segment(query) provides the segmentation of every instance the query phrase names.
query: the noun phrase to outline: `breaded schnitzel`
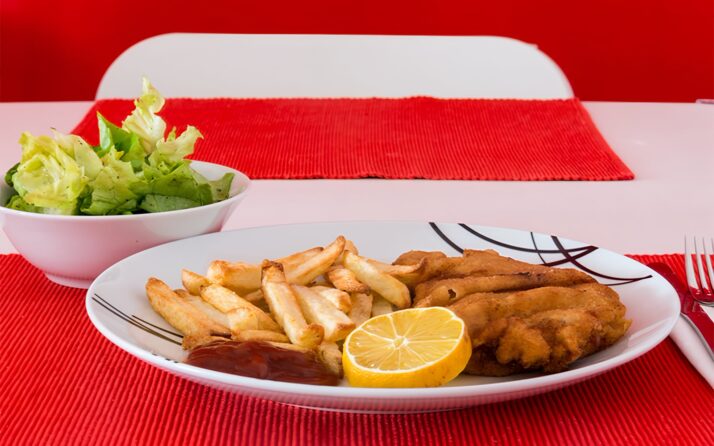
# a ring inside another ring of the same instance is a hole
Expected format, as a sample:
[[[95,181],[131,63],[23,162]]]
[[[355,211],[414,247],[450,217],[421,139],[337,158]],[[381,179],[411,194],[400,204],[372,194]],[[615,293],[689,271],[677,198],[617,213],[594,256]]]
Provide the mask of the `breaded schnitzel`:
[[[501,256],[493,250],[483,251],[466,251],[463,257],[447,257],[441,252],[411,251],[400,256],[394,263],[404,265],[421,263],[420,269],[409,279],[408,285],[414,290],[414,306],[447,306],[466,322],[474,346],[473,355],[465,372],[480,375],[503,376],[524,371],[539,370],[552,373],[564,370],[574,361],[610,346],[623,336],[632,322],[625,318],[625,308],[616,292],[579,270],[554,268],[542,265],[534,265]]]
[[[624,318],[626,309],[615,292],[608,287],[597,283],[590,283],[567,287],[545,287],[510,293],[482,293],[469,295],[448,306],[467,323],[475,352],[466,371],[475,374],[508,374],[520,371],[541,369],[547,372],[557,372],[566,369],[569,364],[580,358],[612,345],[626,332],[631,322]]]

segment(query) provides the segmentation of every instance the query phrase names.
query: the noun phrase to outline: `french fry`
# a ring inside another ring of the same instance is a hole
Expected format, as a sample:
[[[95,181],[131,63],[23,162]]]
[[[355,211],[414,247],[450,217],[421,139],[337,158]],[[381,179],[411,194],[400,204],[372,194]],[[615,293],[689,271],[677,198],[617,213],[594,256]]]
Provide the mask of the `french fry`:
[[[388,301],[382,297],[378,295],[373,295],[371,315],[373,317],[384,314],[390,313],[394,311],[392,304]]]
[[[260,288],[261,271],[260,266],[242,262],[230,262],[222,260],[217,260],[210,263],[206,277],[212,282],[221,285],[241,295],[249,293]]]
[[[270,314],[270,309],[268,303],[264,300],[266,299],[262,299],[262,291],[261,293],[261,300],[255,302],[254,305],[256,306],[265,312],[265,313]]]
[[[342,354],[336,343],[323,341],[318,347],[317,350],[318,357],[321,361],[331,372],[340,377],[343,377]]]
[[[347,239],[345,241],[345,246],[342,254],[338,257],[334,263],[336,264],[334,265],[341,265],[343,264],[344,256],[346,252],[351,252],[355,254],[359,254],[358,250],[354,243],[351,240]]]
[[[184,290],[175,290],[176,293],[192,305],[205,314],[214,321],[225,327],[232,335],[235,340],[235,336],[246,331],[264,331],[276,334],[274,340],[286,339],[284,335],[275,331],[264,330],[260,330],[261,325],[259,319],[258,313],[253,309],[245,307],[238,307],[228,312],[223,313],[197,296],[191,295]]]
[[[287,343],[290,341],[284,334],[266,330],[245,330],[237,333],[232,336],[232,339],[236,341],[265,341]]]
[[[250,293],[243,295],[242,297],[246,300],[256,305],[263,300],[263,296],[261,288]]]
[[[371,294],[361,293],[352,293],[351,296],[352,305],[348,317],[358,326],[360,325],[371,317],[372,304],[373,298]]]
[[[185,289],[192,295],[199,296],[201,289],[211,284],[210,280],[206,277],[186,269],[182,269],[181,273],[182,283]]]
[[[259,265],[252,264],[244,262],[230,262],[222,260],[217,260],[210,263],[206,278],[211,282],[222,285],[242,295],[248,294],[260,289],[261,270]],[[294,269],[321,252],[324,248],[318,247],[295,253],[279,259],[275,261],[283,264],[286,270]],[[193,294],[198,294],[193,290],[187,288]]]
[[[345,238],[339,235],[331,244],[326,247],[319,253],[309,258],[304,262],[292,269],[284,270],[287,282],[300,285],[307,285],[317,277],[325,273],[340,255],[343,251],[345,244]]]
[[[355,327],[354,322],[338,309],[328,300],[310,288],[298,285],[291,285],[303,314],[307,320],[309,322],[321,325],[324,330],[324,340],[329,341],[336,341],[344,339]]]
[[[322,340],[324,335],[324,330],[322,326],[315,324],[308,325],[301,311],[293,290],[287,282],[282,264],[265,260],[263,263],[262,286],[263,295],[269,306],[272,314],[283,329],[292,343],[312,349],[316,348]]]
[[[344,258],[344,266],[354,273],[358,280],[364,283],[380,295],[400,309],[409,307],[411,300],[409,290],[406,285],[395,278],[387,274],[380,271],[366,259],[352,253],[348,251]]]
[[[204,301],[198,296],[190,294],[188,291],[181,289],[177,289],[173,291],[182,299],[193,306],[198,310],[225,329],[226,333],[230,331],[229,327],[230,323],[228,318],[226,315]]]
[[[310,289],[316,292],[333,304],[336,308],[344,313],[348,313],[351,307],[351,301],[349,293],[336,288],[321,286],[311,286]]]
[[[369,293],[369,287],[358,280],[355,274],[348,269],[342,266],[333,266],[326,273],[328,279],[336,288],[349,293]]]
[[[244,331],[260,330],[263,326],[259,318],[259,313],[251,309],[243,307],[239,307],[227,313],[226,314],[229,322],[229,326],[232,336],[234,336]]]
[[[297,267],[311,258],[323,251],[323,247],[316,247],[307,250],[295,253],[279,259],[274,261],[283,265],[286,271]]]
[[[368,259],[369,262],[379,270],[396,278],[407,285],[415,283],[422,275],[426,267],[426,263],[425,259],[421,259],[418,263],[409,265],[396,265],[384,263],[373,259]]]
[[[178,288],[180,289],[174,289],[173,292],[179,297],[184,300],[189,300],[192,295],[191,295],[187,290],[183,289]]]
[[[161,280],[151,277],[146,284],[146,293],[151,306],[172,326],[184,335],[183,348],[190,349],[205,342],[210,342],[215,335],[228,335],[224,327],[214,322],[207,316],[182,299]]]
[[[201,290],[201,298],[205,301],[213,306],[220,311],[229,315],[236,309],[242,308],[255,315],[257,326],[256,328],[244,328],[245,329],[260,329],[281,332],[278,324],[259,308],[242,298],[234,292],[220,285],[213,284]],[[237,329],[243,323],[248,327],[253,327],[249,322],[241,322],[247,317],[243,311],[228,317],[233,317],[233,322],[237,324]]]
[[[359,252],[356,246],[353,242],[352,240],[346,239],[345,244],[344,250],[347,251],[351,252],[357,255],[359,254]]]
[[[320,275],[322,276],[319,276],[311,282],[308,286],[312,288],[313,287],[323,287],[332,288],[331,283],[329,282],[325,279],[324,275]]]

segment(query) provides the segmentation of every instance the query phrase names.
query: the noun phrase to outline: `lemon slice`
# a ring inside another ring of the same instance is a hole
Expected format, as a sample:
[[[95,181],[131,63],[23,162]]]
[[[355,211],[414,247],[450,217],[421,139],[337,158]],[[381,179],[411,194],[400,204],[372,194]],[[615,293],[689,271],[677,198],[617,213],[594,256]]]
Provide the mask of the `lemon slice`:
[[[431,387],[443,385],[456,377],[466,366],[471,354],[472,348],[464,322],[448,309],[440,307],[408,309],[378,316],[368,320],[352,332],[345,341],[343,351],[343,363],[345,375],[351,385],[359,387]]]

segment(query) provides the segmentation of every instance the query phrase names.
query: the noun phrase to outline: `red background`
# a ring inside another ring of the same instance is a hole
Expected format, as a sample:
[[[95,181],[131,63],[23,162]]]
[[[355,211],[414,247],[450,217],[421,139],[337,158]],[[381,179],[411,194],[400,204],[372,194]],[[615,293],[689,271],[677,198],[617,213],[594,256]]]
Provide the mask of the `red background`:
[[[177,0],[168,5],[155,1],[125,0],[121,1],[71,0],[52,2],[36,0],[0,0],[0,101],[84,100],[93,98],[100,78],[113,59],[129,46],[147,37],[168,32],[401,34],[450,35],[505,35],[536,44],[559,64],[570,80],[577,96],[586,100],[650,101],[685,101],[714,97],[714,0],[589,0],[471,0],[216,0],[200,2]]]

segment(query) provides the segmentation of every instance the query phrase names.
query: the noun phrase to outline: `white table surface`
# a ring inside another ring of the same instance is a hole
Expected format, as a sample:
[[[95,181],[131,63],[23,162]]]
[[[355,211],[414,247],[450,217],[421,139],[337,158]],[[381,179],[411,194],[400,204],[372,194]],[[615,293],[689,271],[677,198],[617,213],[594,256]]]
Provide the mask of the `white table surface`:
[[[714,106],[701,104],[622,103],[586,102],[586,107],[608,142],[635,174],[635,181],[587,182],[431,181],[427,180],[256,180],[249,195],[228,222],[226,229],[275,224],[317,221],[375,220],[422,220],[472,223],[519,228],[560,235],[624,253],[658,253],[681,252],[684,234],[714,235]],[[18,160],[21,151],[17,141],[22,130],[46,135],[52,127],[68,133],[90,107],[91,102],[36,102],[32,103],[0,103],[0,171],[4,172]],[[4,234],[0,232],[0,253],[16,252]]]

